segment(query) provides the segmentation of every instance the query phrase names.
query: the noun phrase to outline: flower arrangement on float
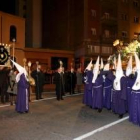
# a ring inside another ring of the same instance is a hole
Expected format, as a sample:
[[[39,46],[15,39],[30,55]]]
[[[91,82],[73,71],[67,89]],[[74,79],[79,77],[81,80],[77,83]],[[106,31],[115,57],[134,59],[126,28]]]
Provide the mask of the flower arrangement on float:
[[[116,52],[112,55],[110,56],[109,61],[112,65],[115,57],[116,58],[117,58],[119,53],[121,55],[122,63],[123,66],[126,66],[130,56],[134,54],[136,52],[140,59],[140,42],[138,40],[134,40],[132,41],[128,44],[123,44],[123,41],[121,41],[118,39],[113,42],[113,46],[116,48]]]

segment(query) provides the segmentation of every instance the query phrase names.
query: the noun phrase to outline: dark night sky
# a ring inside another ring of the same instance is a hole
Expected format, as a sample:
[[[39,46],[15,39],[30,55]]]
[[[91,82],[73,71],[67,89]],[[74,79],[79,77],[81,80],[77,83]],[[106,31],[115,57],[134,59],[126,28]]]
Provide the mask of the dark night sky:
[[[5,13],[15,14],[15,0],[1,0],[0,5],[0,11],[7,12]]]

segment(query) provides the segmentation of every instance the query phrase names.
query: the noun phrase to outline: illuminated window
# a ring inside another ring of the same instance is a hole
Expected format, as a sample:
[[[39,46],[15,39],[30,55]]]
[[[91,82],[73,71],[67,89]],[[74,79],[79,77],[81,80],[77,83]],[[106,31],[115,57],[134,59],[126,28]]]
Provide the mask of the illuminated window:
[[[26,10],[26,5],[24,5],[23,8],[23,10]]]
[[[127,3],[129,1],[127,0],[122,0],[122,2]]]
[[[134,39],[137,39],[139,34],[140,33],[134,32]]]
[[[96,10],[91,10],[92,16],[95,17],[96,17]]]
[[[126,14],[121,14],[121,19],[126,21],[127,19],[128,21],[128,15]]]
[[[109,38],[110,34],[109,30],[105,30],[105,37],[108,38]]]
[[[26,14],[23,14],[23,18],[26,18],[27,17]]]
[[[134,19],[134,23],[139,23],[139,17],[135,16]]]
[[[105,54],[111,54],[112,52],[112,47],[102,47],[102,53]]]
[[[100,46],[94,46],[93,49],[94,49],[94,53],[100,53]]]
[[[96,29],[95,28],[91,28],[92,34],[92,35],[96,35]]]
[[[127,37],[127,32],[126,31],[122,31],[122,37]]]
[[[138,1],[136,0],[133,1],[133,6],[136,7],[140,6],[139,5]]]
[[[109,19],[110,15],[109,13],[105,13],[105,18],[108,19]]]

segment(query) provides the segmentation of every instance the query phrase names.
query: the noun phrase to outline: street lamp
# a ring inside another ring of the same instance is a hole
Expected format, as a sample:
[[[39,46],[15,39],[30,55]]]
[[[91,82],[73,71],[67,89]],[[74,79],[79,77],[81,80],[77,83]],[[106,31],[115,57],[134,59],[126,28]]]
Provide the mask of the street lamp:
[[[13,61],[14,61],[15,49],[15,41],[16,41],[14,37],[12,41],[13,41]],[[13,66],[14,68],[14,63]]]

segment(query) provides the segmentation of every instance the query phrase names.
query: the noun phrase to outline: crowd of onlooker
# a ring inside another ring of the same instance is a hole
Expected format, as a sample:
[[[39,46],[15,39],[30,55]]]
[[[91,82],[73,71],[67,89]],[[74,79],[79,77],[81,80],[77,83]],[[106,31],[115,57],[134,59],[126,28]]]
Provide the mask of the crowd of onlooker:
[[[17,89],[16,76],[18,72],[15,67],[14,69],[13,69],[9,67],[0,66],[0,102],[3,104],[9,102],[12,106],[16,101]],[[83,83],[83,73],[81,69],[82,68],[77,68],[79,69],[75,70],[72,68],[68,70],[65,70],[63,67],[64,86],[64,89],[65,93],[74,94],[76,89],[77,92],[81,92],[81,90]],[[41,68],[40,69],[40,70],[43,76],[43,82],[42,86],[43,88],[44,84],[56,84],[55,78],[55,74],[58,72],[58,68],[57,70],[51,70],[49,69],[45,70]],[[34,71],[36,70],[32,70],[30,74],[34,79],[35,80],[36,76],[35,78]],[[28,69],[27,72],[28,74]],[[36,90],[35,92],[37,92]]]

